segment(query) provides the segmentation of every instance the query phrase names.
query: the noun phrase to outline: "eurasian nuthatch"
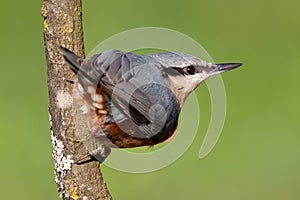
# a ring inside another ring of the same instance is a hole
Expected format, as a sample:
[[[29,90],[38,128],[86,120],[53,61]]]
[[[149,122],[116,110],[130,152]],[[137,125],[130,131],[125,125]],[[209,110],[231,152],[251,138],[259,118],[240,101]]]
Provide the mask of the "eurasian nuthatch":
[[[179,114],[186,98],[197,86],[211,76],[236,68],[242,65],[241,63],[236,63],[214,64],[207,62],[188,54],[168,52],[163,53],[139,55],[128,52],[124,52],[116,50],[109,50],[93,56],[89,60],[84,60],[65,48],[61,48],[64,58],[72,70],[77,74],[77,78],[74,82],[73,96],[87,120],[92,138],[101,144],[100,149],[90,153],[102,161],[110,153],[110,147],[114,147],[125,148],[143,146],[151,146],[167,140],[172,137],[177,128]]]

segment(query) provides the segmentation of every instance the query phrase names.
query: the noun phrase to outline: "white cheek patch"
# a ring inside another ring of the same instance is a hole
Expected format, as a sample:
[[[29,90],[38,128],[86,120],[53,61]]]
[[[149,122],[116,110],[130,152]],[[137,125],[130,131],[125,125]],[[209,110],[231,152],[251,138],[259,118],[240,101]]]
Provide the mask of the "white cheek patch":
[[[206,79],[208,78],[208,73],[205,71],[200,72],[202,73],[195,73],[197,74],[187,76],[187,80],[188,78],[195,86],[202,82]]]

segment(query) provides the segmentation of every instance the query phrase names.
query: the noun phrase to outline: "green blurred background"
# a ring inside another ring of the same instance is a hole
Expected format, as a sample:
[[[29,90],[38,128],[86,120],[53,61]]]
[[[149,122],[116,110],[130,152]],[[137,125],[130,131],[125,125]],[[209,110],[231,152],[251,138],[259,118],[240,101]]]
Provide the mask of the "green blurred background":
[[[300,0],[274,1],[217,0],[157,1],[108,1],[91,0],[83,2],[84,31],[86,52],[90,51],[95,45],[114,34],[134,27],[155,26],[173,29],[188,35],[203,45],[216,62],[241,61],[245,65],[238,70],[223,75],[227,94],[227,117],[221,138],[211,154],[203,160],[198,160],[198,152],[209,122],[209,96],[205,84],[196,90],[201,103],[201,117],[200,128],[197,138],[187,152],[177,162],[166,168],[149,174],[127,174],[103,167],[103,174],[114,199],[208,199],[213,200],[226,199],[235,200],[260,199],[285,200],[300,199],[300,128],[299,124],[300,100],[299,88],[300,84]],[[0,181],[0,199],[27,199],[34,200],[41,199],[48,200],[59,199],[54,179],[47,105],[46,68],[42,34],[43,20],[39,13],[42,1],[2,1],[0,9],[1,34],[0,123],[0,146],[1,150]]]

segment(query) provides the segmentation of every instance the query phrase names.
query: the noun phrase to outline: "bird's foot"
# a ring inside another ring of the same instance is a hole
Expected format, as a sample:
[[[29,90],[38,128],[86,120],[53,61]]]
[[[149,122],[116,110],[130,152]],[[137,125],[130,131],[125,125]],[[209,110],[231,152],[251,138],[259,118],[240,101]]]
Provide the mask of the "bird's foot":
[[[81,157],[74,162],[77,164],[82,164],[87,163],[92,161],[96,161],[98,160],[101,164],[107,158],[111,151],[110,147],[107,147],[103,145],[100,145],[98,148],[92,151],[88,154],[85,155]]]

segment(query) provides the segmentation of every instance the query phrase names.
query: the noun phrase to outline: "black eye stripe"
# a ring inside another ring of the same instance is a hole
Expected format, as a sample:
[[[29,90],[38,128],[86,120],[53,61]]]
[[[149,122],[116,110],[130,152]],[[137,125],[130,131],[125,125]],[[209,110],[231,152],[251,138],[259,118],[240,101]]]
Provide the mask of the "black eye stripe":
[[[175,76],[180,75],[180,74],[183,75],[193,75],[198,72],[196,68],[194,67],[196,66],[190,65],[186,66],[184,68],[174,67],[173,67],[165,69],[166,70],[168,74]]]

